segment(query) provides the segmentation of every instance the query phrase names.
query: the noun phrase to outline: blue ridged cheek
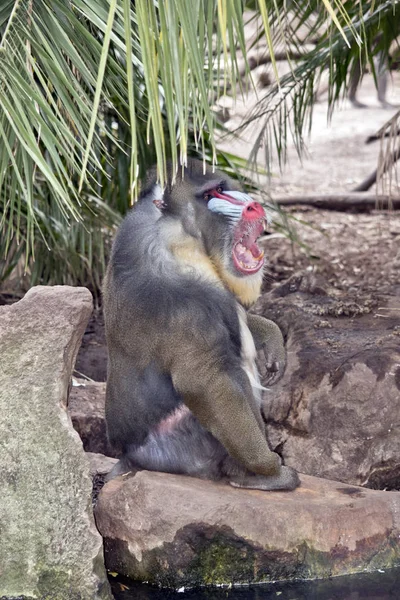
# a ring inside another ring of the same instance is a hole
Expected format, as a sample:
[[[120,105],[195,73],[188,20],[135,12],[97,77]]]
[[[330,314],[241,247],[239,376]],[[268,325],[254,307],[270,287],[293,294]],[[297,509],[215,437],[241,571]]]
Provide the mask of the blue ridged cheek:
[[[250,202],[252,202],[252,198],[243,192],[234,191],[224,192],[235,200],[241,202],[241,204],[234,204],[226,200],[219,198],[211,198],[206,207],[211,211],[228,217],[230,221],[235,222],[239,221],[242,216],[243,208]]]

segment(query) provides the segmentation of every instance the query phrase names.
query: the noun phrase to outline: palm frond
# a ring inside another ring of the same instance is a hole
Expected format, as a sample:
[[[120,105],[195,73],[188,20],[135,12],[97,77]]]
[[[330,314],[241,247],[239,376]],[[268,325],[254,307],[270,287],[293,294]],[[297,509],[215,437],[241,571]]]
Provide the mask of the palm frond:
[[[44,263],[49,248],[55,257],[75,251],[80,260],[68,263],[68,272],[82,282],[88,277],[95,281],[92,269],[102,268],[92,249],[98,243],[100,257],[105,250],[103,241],[135,198],[141,179],[152,162],[157,161],[161,184],[165,177],[166,160],[171,159],[175,169],[186,160],[188,152],[198,152],[214,163],[218,160],[214,131],[216,124],[212,106],[222,90],[215,84],[222,78],[233,91],[242,78],[237,56],[242,56],[246,73],[250,72],[247,56],[243,13],[251,3],[240,0],[172,0],[168,2],[144,0],[3,0],[0,9],[0,219],[0,246],[4,266],[24,259],[24,268],[33,281],[45,283],[56,279],[50,273],[58,261]],[[287,43],[287,36],[282,36],[287,0],[258,0],[254,4],[262,18],[262,30],[267,40],[273,65],[276,40]],[[357,26],[348,15],[348,2],[323,0],[323,8],[313,0],[293,3],[298,20],[302,21],[302,11],[308,14],[310,4],[319,8],[319,22],[333,19],[340,28],[337,39],[350,39]],[[300,123],[306,109],[298,105],[297,116]],[[60,282],[69,278],[59,273]]]
[[[360,2],[346,3],[347,23],[339,30],[333,29],[319,13],[317,0],[310,0],[305,11],[302,3],[294,4],[288,36],[295,42],[297,33],[302,28],[307,30],[309,35],[318,36],[314,49],[304,54],[294,68],[271,87],[252,112],[243,122],[237,131],[243,130],[256,121],[261,121],[249,161],[256,163],[260,148],[264,146],[264,156],[266,164],[270,168],[272,157],[276,155],[281,166],[285,162],[288,138],[290,134],[299,154],[303,152],[305,132],[310,131],[312,119],[312,111],[321,77],[324,72],[328,72],[329,80],[328,94],[329,114],[330,116],[338,101],[346,95],[349,79],[356,66],[360,66],[361,72],[368,65],[376,78],[373,58],[379,54],[386,60],[389,55],[390,47],[400,30],[400,11],[393,0],[377,1],[373,4]]]

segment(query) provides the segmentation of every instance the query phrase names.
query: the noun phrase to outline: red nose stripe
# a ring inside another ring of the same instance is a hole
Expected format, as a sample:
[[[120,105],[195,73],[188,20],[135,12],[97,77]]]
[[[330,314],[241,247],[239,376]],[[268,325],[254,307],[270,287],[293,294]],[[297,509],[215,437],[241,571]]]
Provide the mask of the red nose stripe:
[[[223,194],[218,192],[215,190],[212,191],[212,196],[229,202],[235,205],[243,205],[244,203],[240,200],[236,199],[232,197],[227,194]]]
[[[245,205],[242,214],[242,218],[249,221],[257,220],[265,217],[264,209],[261,204],[255,201],[252,201]],[[234,198],[227,193],[220,193],[215,190],[212,191],[212,196],[217,198],[222,199],[235,205],[244,205],[244,202],[240,200]]]
[[[260,203],[254,201],[247,204],[243,210],[242,217],[246,220],[252,221],[254,220],[258,220],[261,218],[265,217],[264,209]]]

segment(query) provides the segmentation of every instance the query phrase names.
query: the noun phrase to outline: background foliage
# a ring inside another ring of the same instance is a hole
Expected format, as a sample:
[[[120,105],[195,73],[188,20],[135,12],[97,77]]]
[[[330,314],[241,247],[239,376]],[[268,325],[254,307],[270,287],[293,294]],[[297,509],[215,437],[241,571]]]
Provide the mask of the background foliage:
[[[398,32],[399,16],[395,1],[283,0],[171,0],[164,2],[150,0],[2,0],[0,14],[0,285],[13,276],[24,289],[35,284],[67,283],[88,285],[95,293],[100,286],[111,237],[118,222],[137,197],[141,180],[150,164],[157,162],[161,183],[164,179],[166,159],[171,159],[176,169],[188,154],[196,154],[237,174],[245,170],[243,161],[216,148],[215,135],[223,125],[217,122],[213,108],[220,94],[229,89],[231,94],[244,93],[251,83],[244,23],[257,17],[260,21],[259,36],[265,38],[275,72],[274,48],[301,47],[300,31],[318,40],[314,50],[302,55],[289,74],[272,85],[249,120],[264,119],[252,156],[255,162],[259,145],[264,144],[267,165],[274,151],[284,160],[288,131],[292,134],[301,152],[304,130],[309,126],[316,88],[322,72],[329,70],[330,108],[345,91],[347,80],[356,62],[373,66],[372,57],[379,52],[387,53]],[[397,127],[397,114],[389,127]],[[238,62],[244,61],[244,78]]]

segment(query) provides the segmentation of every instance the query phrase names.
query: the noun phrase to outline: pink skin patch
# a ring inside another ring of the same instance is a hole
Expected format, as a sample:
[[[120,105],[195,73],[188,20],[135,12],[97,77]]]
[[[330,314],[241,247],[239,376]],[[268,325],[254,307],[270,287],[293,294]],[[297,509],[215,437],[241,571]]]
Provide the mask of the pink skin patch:
[[[160,434],[164,434],[166,435],[172,432],[177,426],[184,416],[190,412],[186,406],[182,406],[177,408],[174,412],[160,422],[155,429],[153,433]]]
[[[234,234],[234,242],[232,252],[233,261],[236,268],[241,274],[253,274],[259,271],[262,267],[264,263],[264,252],[258,247],[257,242],[258,237],[264,232],[264,225],[266,218],[264,210],[261,204],[255,201],[252,201],[244,205],[241,218],[236,226]],[[244,204],[240,200],[232,197],[228,193],[220,193],[213,189],[212,196],[237,205]]]

